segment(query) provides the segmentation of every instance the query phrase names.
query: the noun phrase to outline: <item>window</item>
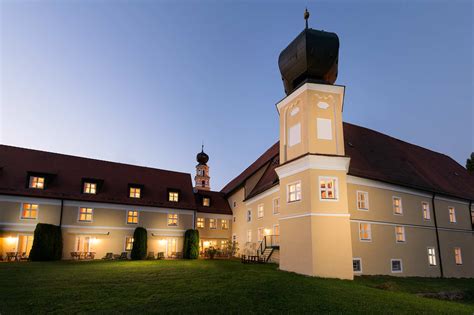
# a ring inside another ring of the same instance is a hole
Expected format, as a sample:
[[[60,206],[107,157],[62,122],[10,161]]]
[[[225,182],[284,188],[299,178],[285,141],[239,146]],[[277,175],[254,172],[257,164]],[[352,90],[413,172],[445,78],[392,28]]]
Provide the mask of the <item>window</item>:
[[[360,223],[359,228],[359,236],[361,241],[370,241],[371,239],[371,225],[367,223]]]
[[[393,197],[393,210],[394,214],[398,215],[402,215],[403,213],[402,205],[402,201],[400,197]]]
[[[423,219],[426,220],[430,220],[431,218],[430,212],[430,208],[428,202],[422,202]]]
[[[44,189],[45,179],[44,177],[34,176],[30,176],[29,181],[29,188],[42,189]]]
[[[293,146],[301,142],[301,125],[302,124],[298,123],[297,124],[289,128],[289,147]]]
[[[450,223],[456,223],[456,217],[455,208],[453,207],[449,207],[449,217]]]
[[[221,222],[221,229],[223,230],[227,230],[228,228],[228,220],[224,219],[222,219]]]
[[[258,241],[262,241],[264,236],[264,228],[258,228],[257,232],[258,240]]]
[[[131,211],[127,211],[127,224],[138,224],[138,211],[134,210],[129,210]]]
[[[433,247],[428,247],[427,252],[428,250],[428,255],[429,265],[432,266],[436,266],[437,264],[436,259],[435,248]]]
[[[168,217],[167,224],[169,226],[178,226],[178,214],[170,213],[169,215],[168,213]]]
[[[275,224],[273,227],[273,235],[280,235],[279,224]]]
[[[362,267],[361,258],[354,258],[353,261],[353,271],[356,273],[361,273],[362,271]]]
[[[36,204],[25,203],[22,205],[21,214],[21,219],[33,219],[33,220],[37,219],[38,211],[38,205]]]
[[[363,210],[367,211],[369,209],[369,205],[368,192],[358,191],[357,192],[357,209],[359,210]]]
[[[289,184],[287,190],[288,188],[288,202],[293,202],[301,200],[301,182],[296,182],[298,183]]]
[[[252,242],[252,232],[253,231],[249,230],[247,232],[247,242]]]
[[[210,198],[208,197],[203,197],[203,206],[208,207],[210,206]]]
[[[321,177],[319,178],[320,186],[320,199],[323,200],[337,200],[338,196],[337,187],[337,178]]]
[[[129,194],[130,198],[141,198],[141,188],[137,187],[130,187],[130,189]]]
[[[247,222],[251,222],[252,218],[252,210],[248,209],[250,210],[247,210],[247,214],[246,219]]]
[[[259,204],[257,208],[257,218],[263,218],[264,214],[264,204]]]
[[[222,250],[227,249],[228,243],[228,241],[226,240],[221,240],[221,247],[220,247]]]
[[[235,209],[236,205],[236,201],[233,202],[233,206]]]
[[[201,185],[201,187],[205,187],[205,180],[202,180]]]
[[[217,229],[217,219],[212,219],[212,217],[209,221],[209,225],[210,229]]]
[[[170,202],[178,202],[179,200],[179,192],[173,191],[171,191],[167,194],[169,195],[168,198]]]
[[[83,188],[83,193],[88,194],[96,194],[97,192],[97,183],[85,182]]]
[[[235,224],[236,220],[236,216],[233,216],[233,221]]]
[[[455,248],[454,249],[455,257],[455,261],[457,265],[462,265],[463,263],[462,261],[462,257],[461,248],[457,247]]]
[[[205,219],[203,218],[198,218],[197,221],[197,228],[204,228],[205,226]]]
[[[133,242],[134,240],[132,236],[126,236],[125,243],[125,250],[127,251],[131,251],[133,247]]]
[[[79,209],[79,221],[82,222],[92,222],[93,216],[93,210],[92,208],[88,208],[82,207],[80,208]]]
[[[396,238],[396,242],[399,243],[405,242],[405,228],[401,226],[396,226],[395,228]]]
[[[279,214],[279,208],[280,198],[277,198],[273,199],[273,214]]]
[[[400,259],[392,259],[391,262],[391,272],[394,273],[401,273],[402,271],[402,260]]]

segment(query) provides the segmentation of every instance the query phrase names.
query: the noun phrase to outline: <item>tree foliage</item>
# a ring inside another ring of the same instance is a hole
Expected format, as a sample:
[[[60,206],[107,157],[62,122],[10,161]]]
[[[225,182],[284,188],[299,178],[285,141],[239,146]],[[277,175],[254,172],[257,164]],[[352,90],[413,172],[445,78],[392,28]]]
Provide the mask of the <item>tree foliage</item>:
[[[141,227],[137,227],[134,232],[133,241],[133,245],[131,253],[131,259],[134,260],[142,260],[146,259],[147,255],[147,231],[145,228]]]
[[[38,223],[35,229],[34,234],[34,238],[32,248],[30,252],[29,259],[33,261],[43,261],[60,260],[62,257],[62,253],[63,245],[61,227],[55,225],[49,224]]]
[[[188,259],[197,259],[199,255],[199,230],[190,229],[185,232],[183,251],[183,258]]]
[[[474,152],[472,153],[471,154],[469,159],[468,157],[466,164],[466,168],[470,173],[474,174]]]

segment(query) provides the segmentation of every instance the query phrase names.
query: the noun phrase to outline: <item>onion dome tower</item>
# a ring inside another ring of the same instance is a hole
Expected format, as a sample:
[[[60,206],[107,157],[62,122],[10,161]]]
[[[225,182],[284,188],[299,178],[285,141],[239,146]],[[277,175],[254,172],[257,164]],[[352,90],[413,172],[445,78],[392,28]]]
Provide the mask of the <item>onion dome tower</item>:
[[[196,166],[195,185],[195,189],[200,190],[204,190],[209,191],[210,189],[210,183],[209,168],[207,164],[208,160],[209,162],[209,157],[203,150],[204,145],[202,145],[202,151],[197,154],[196,159],[198,163]]]

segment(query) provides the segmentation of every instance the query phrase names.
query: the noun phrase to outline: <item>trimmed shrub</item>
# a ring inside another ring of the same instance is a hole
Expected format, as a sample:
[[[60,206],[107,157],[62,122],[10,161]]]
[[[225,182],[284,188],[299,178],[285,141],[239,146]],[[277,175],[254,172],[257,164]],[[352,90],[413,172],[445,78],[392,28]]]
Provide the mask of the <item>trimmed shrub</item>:
[[[197,230],[190,229],[185,232],[183,251],[183,258],[188,259],[197,259],[199,255],[199,231]]]
[[[63,245],[61,227],[56,225],[48,224],[38,223],[35,229],[34,234],[34,238],[32,248],[30,252],[29,259],[32,261],[43,261],[60,260],[62,257],[62,253]]]
[[[133,241],[133,245],[131,253],[131,259],[134,260],[142,260],[146,259],[147,255],[147,231],[145,228],[141,227],[137,227],[134,232]]]

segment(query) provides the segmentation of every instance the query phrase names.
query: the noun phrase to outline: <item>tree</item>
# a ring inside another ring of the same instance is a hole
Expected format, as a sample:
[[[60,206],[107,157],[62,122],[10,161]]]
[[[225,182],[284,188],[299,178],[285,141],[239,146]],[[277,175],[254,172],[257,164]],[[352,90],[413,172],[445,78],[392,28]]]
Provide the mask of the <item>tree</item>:
[[[141,227],[137,227],[134,232],[133,241],[133,245],[131,253],[131,259],[134,260],[142,260],[146,259],[147,255],[147,231],[145,228]]]
[[[61,227],[55,225],[49,224],[37,223],[34,233],[34,238],[32,248],[30,252],[29,259],[33,261],[41,261],[60,260],[62,257],[62,251],[63,247],[62,234]]]
[[[197,259],[199,255],[199,230],[190,229],[185,232],[185,233],[183,249],[183,258],[188,259]]]
[[[468,158],[466,164],[466,168],[470,173],[474,174],[474,152],[472,152],[470,156],[470,158]]]

